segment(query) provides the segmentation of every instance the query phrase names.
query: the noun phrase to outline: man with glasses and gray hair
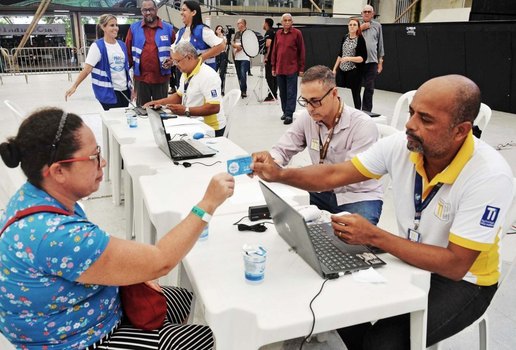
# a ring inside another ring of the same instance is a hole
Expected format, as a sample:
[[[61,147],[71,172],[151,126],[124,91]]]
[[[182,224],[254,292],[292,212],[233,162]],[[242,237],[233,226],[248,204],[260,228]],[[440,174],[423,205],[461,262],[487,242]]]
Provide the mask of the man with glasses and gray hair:
[[[335,76],[330,68],[323,66],[314,66],[307,70],[302,78],[300,88],[300,96],[297,101],[299,105],[306,108],[272,149],[270,154],[279,165],[283,166],[287,164],[293,156],[307,148],[313,165],[327,163],[335,164],[351,159],[357,154],[370,147],[378,138],[378,132],[375,124],[370,117],[360,111],[345,105],[338,95],[338,91],[335,84]],[[360,183],[336,188],[331,191],[321,192],[310,192],[310,203],[315,205],[321,209],[334,213],[345,211],[362,215],[372,223],[377,224],[381,213],[383,192],[379,180],[368,180]]]
[[[157,15],[158,8],[153,0],[143,0],[141,4],[141,12],[143,16],[143,20],[133,23],[130,27],[125,41],[127,48],[129,59],[129,63],[133,68],[136,97],[138,106],[142,105],[153,99],[159,99],[167,96],[171,72],[171,68],[162,65],[170,57],[170,46],[175,41],[175,37],[172,25],[161,20]]]
[[[372,111],[374,90],[375,86],[375,80],[378,74],[382,73],[383,67],[384,49],[382,27],[380,23],[373,20],[375,13],[373,7],[367,4],[363,9],[362,14],[363,22],[360,27],[366,43],[367,51],[367,58],[364,65],[363,81],[364,85],[364,90],[362,100],[362,110],[370,112]]]

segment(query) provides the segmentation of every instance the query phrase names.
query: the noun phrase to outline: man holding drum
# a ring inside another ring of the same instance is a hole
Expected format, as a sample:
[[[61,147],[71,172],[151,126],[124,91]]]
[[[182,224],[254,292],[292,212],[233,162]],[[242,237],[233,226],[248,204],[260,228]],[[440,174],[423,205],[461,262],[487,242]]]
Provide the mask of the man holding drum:
[[[237,28],[238,30],[235,34],[232,45],[233,48],[235,68],[237,73],[242,98],[247,98],[247,73],[250,68],[250,59],[243,49],[242,42],[242,35],[246,29],[246,19],[240,18],[237,22]]]

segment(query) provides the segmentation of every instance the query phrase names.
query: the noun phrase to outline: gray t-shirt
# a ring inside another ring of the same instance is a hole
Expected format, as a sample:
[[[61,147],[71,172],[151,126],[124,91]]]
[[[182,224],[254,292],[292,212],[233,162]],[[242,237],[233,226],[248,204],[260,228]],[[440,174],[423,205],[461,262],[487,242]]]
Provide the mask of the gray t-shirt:
[[[370,28],[362,31],[362,35],[365,39],[367,50],[367,59],[365,63],[378,63],[379,57],[384,57],[384,52],[383,37],[382,28],[381,24],[375,21],[370,21]]]

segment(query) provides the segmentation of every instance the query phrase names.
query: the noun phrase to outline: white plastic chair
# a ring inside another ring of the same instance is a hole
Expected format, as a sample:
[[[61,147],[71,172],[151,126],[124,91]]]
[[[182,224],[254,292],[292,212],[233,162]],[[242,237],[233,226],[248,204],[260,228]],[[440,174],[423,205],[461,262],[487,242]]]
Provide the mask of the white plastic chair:
[[[223,137],[229,138],[229,133],[231,128],[232,120],[231,114],[234,108],[240,99],[241,93],[239,89],[233,89],[226,93],[222,101],[222,106],[226,120],[226,125]]]
[[[484,133],[487,126],[491,118],[492,112],[491,108],[485,104],[481,103],[480,109],[478,114],[473,124],[478,126],[479,129]]]
[[[8,100],[4,100],[4,104],[13,112],[17,119],[20,124],[23,119],[24,119],[26,114],[15,102]]]
[[[393,115],[389,125],[399,130],[405,130],[405,125],[409,118],[408,106],[409,106],[412,100],[416,90],[412,90],[407,92],[400,96],[395,105]]]
[[[462,331],[478,326],[479,336],[479,350],[488,350],[489,348],[488,343],[489,333],[487,309],[482,316],[481,316],[469,326]],[[514,178],[514,185],[513,200],[502,229],[502,235],[501,239],[502,243],[516,215],[516,178]],[[514,269],[516,264],[516,259],[513,259],[507,271],[500,279],[498,285],[498,289],[491,302],[492,304],[506,277],[509,276]],[[440,350],[443,348],[440,342],[427,348],[427,350]],[[504,249],[502,249],[501,251],[503,256]]]
[[[400,132],[400,130],[399,130],[394,127],[393,126],[384,124],[376,123],[379,135],[379,138],[383,138],[389,136],[398,132]]]

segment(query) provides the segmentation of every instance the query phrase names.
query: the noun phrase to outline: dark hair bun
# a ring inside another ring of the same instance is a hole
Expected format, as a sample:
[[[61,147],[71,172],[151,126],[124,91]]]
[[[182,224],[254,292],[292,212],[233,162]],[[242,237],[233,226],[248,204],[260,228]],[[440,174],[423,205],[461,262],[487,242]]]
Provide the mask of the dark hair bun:
[[[21,154],[17,146],[12,142],[5,142],[1,144],[0,145],[0,154],[2,159],[6,165],[10,168],[15,168],[20,164],[21,160]]]

